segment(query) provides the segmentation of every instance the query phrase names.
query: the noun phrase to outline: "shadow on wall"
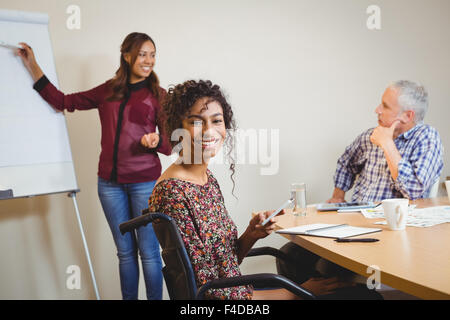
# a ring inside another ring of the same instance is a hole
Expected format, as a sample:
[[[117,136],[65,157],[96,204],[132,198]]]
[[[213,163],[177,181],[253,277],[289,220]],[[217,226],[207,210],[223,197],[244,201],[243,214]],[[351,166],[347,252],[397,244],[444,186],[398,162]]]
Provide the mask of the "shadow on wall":
[[[20,278],[10,279],[14,283],[18,283],[18,287],[26,287],[28,292],[26,296],[34,297],[39,295],[38,288],[39,285],[35,278],[36,272],[32,262],[32,258],[35,254],[36,246],[45,246],[45,250],[40,250],[39,254],[41,258],[46,260],[51,267],[55,268],[56,264],[55,255],[53,248],[53,243],[48,220],[49,218],[50,199],[44,195],[31,198],[23,198],[4,200],[0,201],[0,233],[3,240],[1,245],[2,251],[10,255],[9,259],[2,259],[3,270],[17,269],[20,270]],[[55,275],[54,280],[57,287],[61,286],[60,279],[57,277],[58,271],[53,269],[51,273]],[[38,245],[36,242],[36,236],[40,239]],[[30,257],[29,261],[25,258]]]

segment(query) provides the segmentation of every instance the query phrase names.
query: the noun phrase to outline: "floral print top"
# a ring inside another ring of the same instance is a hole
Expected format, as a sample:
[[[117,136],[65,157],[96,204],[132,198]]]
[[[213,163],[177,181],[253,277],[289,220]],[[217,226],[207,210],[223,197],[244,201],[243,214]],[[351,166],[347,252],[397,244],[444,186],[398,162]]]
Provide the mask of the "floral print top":
[[[177,224],[187,252],[190,258],[196,279],[197,288],[210,280],[241,275],[238,262],[237,251],[237,228],[226,210],[223,197],[217,181],[209,170],[207,170],[208,180],[204,186],[174,178],[164,180],[156,185],[149,200],[149,211],[154,212],[159,212],[169,215]],[[205,297],[209,299],[251,299],[253,290],[252,286],[240,286],[229,288],[208,290]]]

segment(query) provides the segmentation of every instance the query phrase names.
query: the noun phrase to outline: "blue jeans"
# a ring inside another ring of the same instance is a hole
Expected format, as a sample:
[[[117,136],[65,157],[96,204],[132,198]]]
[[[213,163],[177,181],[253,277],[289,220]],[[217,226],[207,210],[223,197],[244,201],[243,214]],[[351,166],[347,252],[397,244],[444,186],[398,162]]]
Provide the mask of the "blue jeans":
[[[139,248],[139,253],[141,258],[146,288],[147,299],[162,300],[162,294],[163,278],[162,273],[162,264],[159,247],[159,243],[157,239],[151,223],[144,227],[140,227],[136,232],[129,232],[124,235],[120,234],[119,224],[135,217],[141,215],[142,210],[148,207],[148,199],[151,194],[156,181],[140,183],[122,184],[107,181],[99,177],[98,180],[98,194],[108,223],[112,233],[117,250],[117,254],[119,259],[119,268],[122,296],[124,300],[137,299],[138,295],[139,270],[137,253]]]

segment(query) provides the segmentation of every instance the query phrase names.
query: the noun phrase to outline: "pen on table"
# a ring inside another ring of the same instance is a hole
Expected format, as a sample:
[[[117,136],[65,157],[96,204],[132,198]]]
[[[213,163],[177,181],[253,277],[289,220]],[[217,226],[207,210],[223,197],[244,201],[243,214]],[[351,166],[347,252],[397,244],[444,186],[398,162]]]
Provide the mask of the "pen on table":
[[[306,234],[318,231],[323,231],[327,229],[334,229],[340,227],[348,226],[348,224],[340,224],[338,225],[333,225],[325,227],[318,228],[307,230],[304,231],[305,235]]]
[[[370,238],[360,238],[354,239],[342,238],[338,238],[334,240],[337,242],[343,243],[354,242],[378,242],[379,240],[380,239]]]

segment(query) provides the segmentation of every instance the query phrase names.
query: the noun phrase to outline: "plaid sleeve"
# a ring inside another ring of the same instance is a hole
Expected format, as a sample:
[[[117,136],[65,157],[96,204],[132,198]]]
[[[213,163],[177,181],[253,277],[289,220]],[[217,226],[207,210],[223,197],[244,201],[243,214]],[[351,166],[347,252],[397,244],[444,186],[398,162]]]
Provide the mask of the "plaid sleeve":
[[[338,160],[336,170],[334,177],[334,183],[336,187],[346,192],[352,187],[356,176],[362,169],[366,160],[363,156],[368,144],[370,144],[370,135],[373,129],[368,130],[360,135],[348,146],[346,148],[344,152]]]
[[[427,192],[440,176],[443,166],[443,147],[438,132],[429,126],[426,131],[418,137],[413,149],[408,157],[403,157],[399,163],[398,168],[398,176],[395,182],[396,188],[406,197],[412,200],[427,196]]]

